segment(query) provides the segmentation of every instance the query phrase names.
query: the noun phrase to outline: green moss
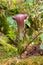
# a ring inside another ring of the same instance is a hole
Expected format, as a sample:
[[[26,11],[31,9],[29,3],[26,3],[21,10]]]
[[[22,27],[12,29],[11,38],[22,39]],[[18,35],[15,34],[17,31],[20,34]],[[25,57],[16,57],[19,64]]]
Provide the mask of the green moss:
[[[15,56],[17,53],[17,48],[12,46],[4,41],[5,40],[0,39],[0,58],[3,58]]]

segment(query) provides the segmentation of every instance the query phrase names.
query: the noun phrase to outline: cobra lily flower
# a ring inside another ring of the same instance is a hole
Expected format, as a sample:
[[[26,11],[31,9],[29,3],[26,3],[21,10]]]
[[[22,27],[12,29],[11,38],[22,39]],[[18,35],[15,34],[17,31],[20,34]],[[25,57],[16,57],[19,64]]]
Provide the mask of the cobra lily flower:
[[[23,37],[24,27],[24,21],[27,17],[27,14],[18,14],[12,17],[15,21],[16,20],[18,27],[18,31],[20,38]]]

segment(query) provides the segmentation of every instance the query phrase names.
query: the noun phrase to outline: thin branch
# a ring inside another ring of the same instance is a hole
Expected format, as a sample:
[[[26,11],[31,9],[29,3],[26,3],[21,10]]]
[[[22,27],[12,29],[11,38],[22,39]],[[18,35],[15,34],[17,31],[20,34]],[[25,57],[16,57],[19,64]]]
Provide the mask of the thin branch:
[[[24,53],[26,49],[28,48],[29,44],[33,42],[39,35],[43,33],[43,32],[39,32],[36,36],[35,34],[35,37],[32,39],[30,41],[27,45],[25,49],[25,50],[23,50]],[[43,28],[40,28],[39,31],[43,29]]]

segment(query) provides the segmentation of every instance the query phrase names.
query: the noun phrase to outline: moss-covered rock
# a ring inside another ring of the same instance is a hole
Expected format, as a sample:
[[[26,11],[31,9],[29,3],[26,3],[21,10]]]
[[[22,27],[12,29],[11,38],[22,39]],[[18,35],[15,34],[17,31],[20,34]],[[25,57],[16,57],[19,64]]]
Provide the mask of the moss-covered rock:
[[[17,53],[17,48],[12,46],[4,41],[5,40],[0,39],[0,59],[3,58],[11,57],[16,55]]]

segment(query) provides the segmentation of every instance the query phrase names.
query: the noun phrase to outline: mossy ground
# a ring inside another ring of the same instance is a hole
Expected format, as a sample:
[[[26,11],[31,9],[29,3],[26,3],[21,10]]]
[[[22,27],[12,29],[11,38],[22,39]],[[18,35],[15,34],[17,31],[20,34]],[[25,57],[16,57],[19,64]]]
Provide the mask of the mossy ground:
[[[5,40],[0,39],[0,63],[1,61],[2,60],[6,58],[9,58],[15,56],[17,53],[17,48],[12,46],[4,41]]]
[[[26,58],[22,59],[19,59],[16,57],[15,56],[17,52],[17,48],[12,46],[4,41],[5,40],[0,39],[0,65],[43,65],[43,56],[30,56]]]
[[[17,57],[15,57],[16,53],[15,51],[16,49],[13,47],[11,45],[7,44],[5,42],[1,44],[2,40],[0,40],[0,65],[43,65],[43,56],[31,56],[27,58],[24,58],[24,59],[17,59]],[[6,49],[7,48],[7,49]],[[14,50],[14,51],[13,50]],[[12,51],[13,51],[13,52]]]
[[[23,59],[19,59],[16,57],[15,56],[17,52],[17,49],[14,47],[10,45],[5,42],[3,41],[5,40],[0,39],[0,65],[43,65],[43,56],[31,56],[27,58]]]
[[[43,65],[43,56],[33,56],[23,59],[18,59],[14,57],[12,58],[3,59],[3,62],[0,63],[0,65]]]

